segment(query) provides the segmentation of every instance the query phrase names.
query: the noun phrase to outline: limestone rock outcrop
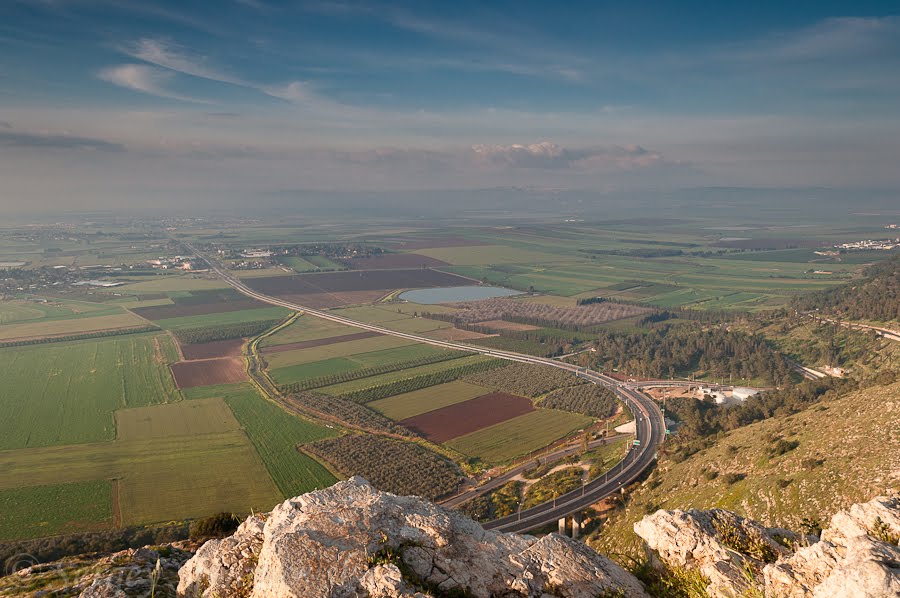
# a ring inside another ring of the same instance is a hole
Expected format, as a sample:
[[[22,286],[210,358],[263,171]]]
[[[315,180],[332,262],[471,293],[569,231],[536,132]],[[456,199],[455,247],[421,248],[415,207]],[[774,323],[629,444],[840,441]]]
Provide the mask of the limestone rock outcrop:
[[[762,592],[768,597],[802,598],[842,598],[846,597],[875,598],[900,596],[900,550],[896,544],[900,535],[900,501],[895,497],[878,497],[867,503],[855,505],[834,515],[828,528],[823,530],[820,538],[803,538],[785,530],[768,528],[724,510],[659,511],[634,525],[635,532],[643,539],[651,557],[658,565],[699,571],[707,581],[707,594],[720,598],[731,598]]]
[[[402,497],[378,491],[361,478],[353,478],[329,488],[286,500],[263,519],[248,519],[233,537],[208,543],[180,570],[179,594],[187,596],[247,595],[256,598],[424,597],[454,592],[473,597],[585,598],[614,592],[633,597],[647,596],[638,580],[613,562],[577,542],[555,535],[539,538],[488,531],[462,515],[415,497]]]

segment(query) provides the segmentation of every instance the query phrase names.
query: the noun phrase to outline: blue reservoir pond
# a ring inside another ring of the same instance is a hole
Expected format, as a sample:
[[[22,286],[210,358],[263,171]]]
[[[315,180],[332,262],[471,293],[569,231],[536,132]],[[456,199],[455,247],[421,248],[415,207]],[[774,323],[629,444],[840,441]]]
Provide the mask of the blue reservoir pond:
[[[523,294],[521,291],[492,286],[476,286],[445,287],[420,289],[406,291],[400,294],[400,299],[416,303],[430,305],[434,304],[469,301],[499,297],[504,297]]]

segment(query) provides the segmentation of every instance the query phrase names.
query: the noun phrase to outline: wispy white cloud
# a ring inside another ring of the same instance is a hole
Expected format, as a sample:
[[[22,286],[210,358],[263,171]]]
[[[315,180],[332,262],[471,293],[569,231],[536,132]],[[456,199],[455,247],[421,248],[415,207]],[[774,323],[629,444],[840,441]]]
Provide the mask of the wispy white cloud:
[[[883,53],[887,49],[900,49],[900,16],[888,16],[886,17],[847,17],[826,19],[801,29],[765,37],[752,44],[744,56],[752,59],[801,61],[825,59],[849,59]]]
[[[471,149],[476,160],[489,164],[517,168],[568,169],[580,169],[589,170],[606,168],[631,169],[650,166],[662,162],[663,158],[659,152],[647,150],[639,145],[573,148],[564,147],[556,143],[545,141],[531,144],[491,145],[473,145]]]
[[[180,94],[167,89],[166,84],[172,79],[172,74],[161,69],[145,65],[133,64],[126,64],[103,69],[97,75],[100,79],[120,87],[152,95],[157,97],[195,103],[212,103],[204,100]]]
[[[20,132],[11,130],[4,126],[4,130],[0,131],[0,146],[23,148],[54,149],[86,149],[102,151],[124,151],[124,147],[120,144],[100,139],[67,134],[53,133],[42,133]]]
[[[196,77],[246,87],[252,85],[211,65],[206,57],[200,56],[194,56],[188,53],[180,46],[158,39],[144,38],[131,45],[124,48],[125,53],[132,57],[169,70]]]

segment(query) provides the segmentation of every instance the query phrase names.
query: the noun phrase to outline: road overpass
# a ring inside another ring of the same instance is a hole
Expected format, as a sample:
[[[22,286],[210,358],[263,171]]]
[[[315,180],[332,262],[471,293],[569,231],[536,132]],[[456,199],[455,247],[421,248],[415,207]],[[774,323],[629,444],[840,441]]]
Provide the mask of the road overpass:
[[[584,508],[615,492],[641,475],[654,461],[657,449],[665,437],[665,425],[662,412],[649,396],[609,376],[578,366],[556,360],[462,343],[435,339],[409,333],[397,331],[377,325],[358,321],[326,311],[309,308],[286,300],[260,293],[226,272],[221,266],[205,256],[189,242],[181,242],[193,254],[204,259],[212,271],[239,292],[256,300],[348,326],[414,341],[442,348],[480,354],[509,361],[549,366],[568,371],[579,377],[612,390],[634,415],[636,424],[635,442],[624,459],[605,475],[585,484],[581,489],[561,496],[554,500],[520,512],[513,516],[490,522],[484,527],[505,531],[523,531],[553,523],[561,517]]]

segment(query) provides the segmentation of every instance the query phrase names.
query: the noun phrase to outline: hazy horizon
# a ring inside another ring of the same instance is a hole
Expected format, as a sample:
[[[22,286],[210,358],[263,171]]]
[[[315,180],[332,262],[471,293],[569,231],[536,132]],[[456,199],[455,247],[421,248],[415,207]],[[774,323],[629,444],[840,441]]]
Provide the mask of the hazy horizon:
[[[318,210],[381,207],[389,214],[419,202],[422,214],[445,211],[448,194],[484,209],[528,209],[558,200],[565,211],[611,206],[642,193],[641,207],[678,190],[740,189],[775,204],[790,196],[824,204],[841,197],[855,209],[889,207],[900,189],[900,17],[889,2],[743,5],[686,3],[569,3],[565,8],[541,3],[397,3],[230,1],[221,4],[95,0],[10,1],[0,7],[0,160],[0,215],[110,210],[127,212],[276,209]]]

